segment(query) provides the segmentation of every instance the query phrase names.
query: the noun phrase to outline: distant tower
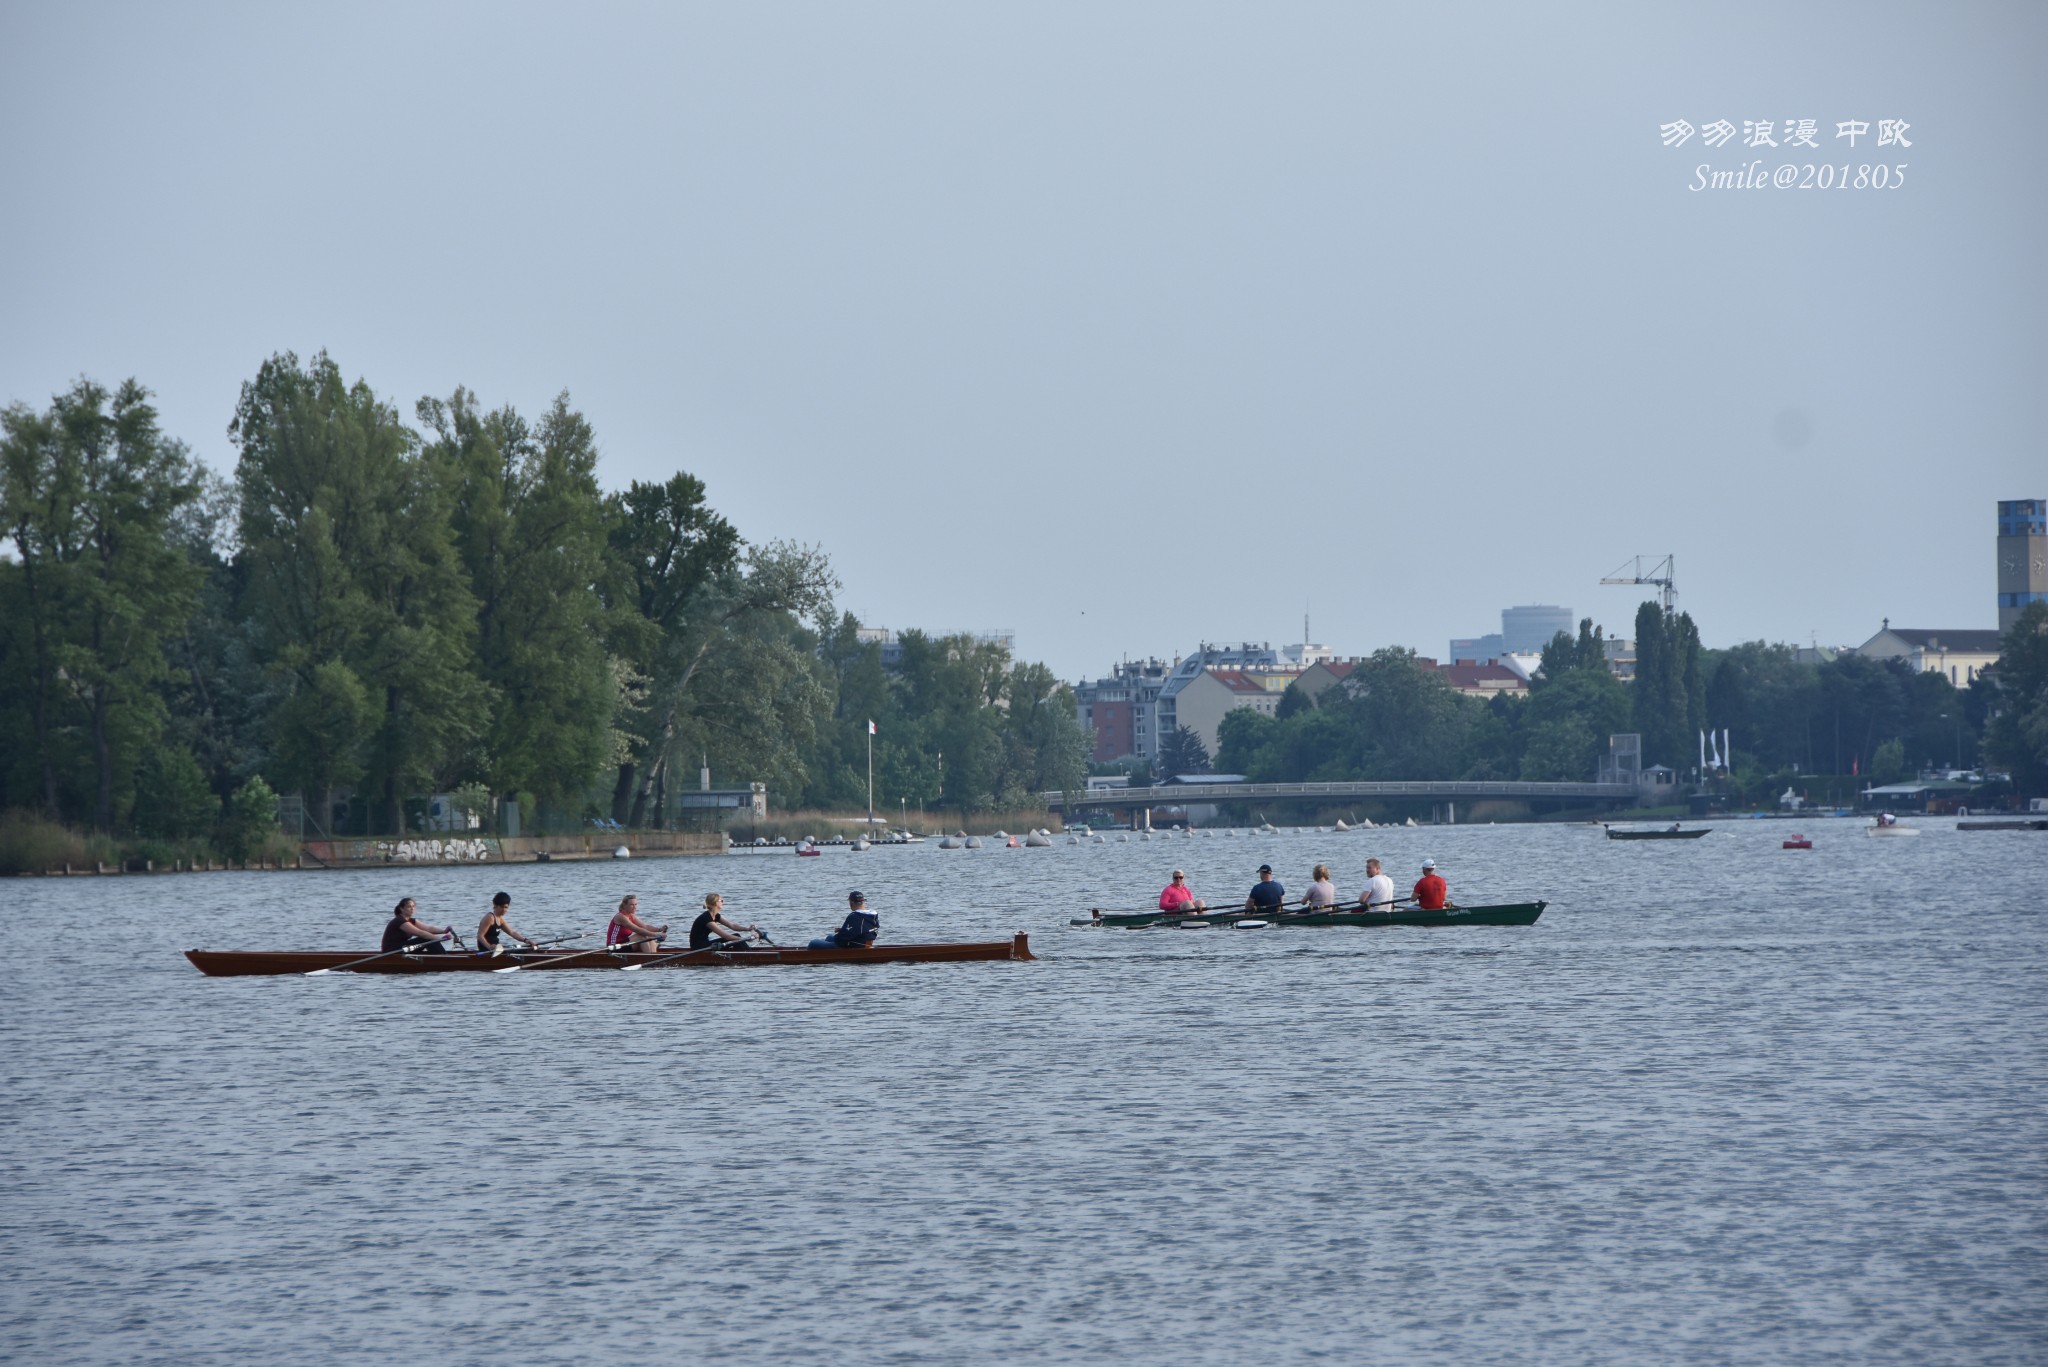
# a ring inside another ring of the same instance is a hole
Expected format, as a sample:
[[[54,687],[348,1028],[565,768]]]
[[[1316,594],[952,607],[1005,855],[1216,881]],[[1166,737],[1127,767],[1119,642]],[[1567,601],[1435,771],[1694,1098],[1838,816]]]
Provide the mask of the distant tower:
[[[1524,605],[1502,610],[1502,649],[1509,653],[1538,653],[1560,632],[1570,635],[1574,629],[1571,608],[1549,605]]]
[[[2000,632],[2008,631],[2027,604],[2048,600],[2048,499],[1999,501],[1997,551],[1998,625]]]

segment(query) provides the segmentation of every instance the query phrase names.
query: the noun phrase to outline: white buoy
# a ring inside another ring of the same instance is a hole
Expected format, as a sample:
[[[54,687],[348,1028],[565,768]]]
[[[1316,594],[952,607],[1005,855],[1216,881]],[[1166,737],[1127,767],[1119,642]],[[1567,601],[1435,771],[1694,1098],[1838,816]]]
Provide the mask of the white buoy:
[[[612,858],[617,859],[627,859],[631,857],[631,850],[626,844],[621,844],[616,847],[612,853]]]

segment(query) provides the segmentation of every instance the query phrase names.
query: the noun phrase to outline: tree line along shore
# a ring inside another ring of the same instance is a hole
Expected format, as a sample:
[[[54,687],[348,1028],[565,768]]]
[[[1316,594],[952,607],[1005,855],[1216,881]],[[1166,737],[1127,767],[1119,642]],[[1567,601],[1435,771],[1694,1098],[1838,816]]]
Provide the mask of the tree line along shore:
[[[564,393],[533,418],[460,389],[401,410],[323,353],[308,359],[273,355],[241,386],[226,427],[237,456],[231,479],[206,468],[160,426],[148,389],[82,379],[40,408],[14,402],[0,420],[0,869],[286,862],[296,846],[276,824],[280,793],[300,800],[304,834],[338,838],[421,833],[430,796],[479,831],[672,830],[701,770],[766,787],[774,810],[865,808],[870,742],[877,814],[921,814],[931,830],[1032,808],[1038,793],[1079,789],[1093,764],[1071,691],[1046,668],[975,637],[900,633],[890,663],[834,599],[840,588],[825,548],[742,536],[689,472],[604,491],[594,427]],[[2008,635],[2000,664],[1969,687],[1852,654],[1814,665],[1783,644],[1705,649],[1692,619],[1645,602],[1636,616],[1637,676],[1615,680],[1591,622],[1550,642],[1527,699],[1461,697],[1402,649],[1388,647],[1318,698],[1291,691],[1272,716],[1241,710],[1225,717],[1213,766],[1257,780],[1591,778],[1612,732],[1641,732],[1645,762],[1688,768],[1697,731],[1727,729],[1736,744],[1728,772],[1701,776],[1739,803],[1767,802],[1786,786],[1831,794],[1935,764],[1997,764],[2021,791],[2048,792],[2048,609],[2033,606]],[[1165,753],[1180,771],[1212,766],[1177,737]]]
[[[1088,745],[1069,691],[1047,668],[975,639],[903,632],[890,670],[833,598],[839,587],[824,548],[748,538],[710,505],[703,481],[685,472],[608,493],[599,486],[596,432],[564,393],[536,418],[485,405],[466,390],[416,403],[411,419],[327,357],[279,354],[242,385],[227,428],[238,457],[231,480],[206,468],[161,428],[145,387],[80,381],[39,410],[17,402],[0,414],[0,506],[8,551],[0,571],[0,869],[78,863],[280,860],[289,848],[274,819],[279,793],[301,796],[312,833],[338,837],[419,832],[429,794],[495,833],[515,805],[521,829],[671,828],[701,768],[766,786],[776,807],[852,808],[866,803],[870,722],[878,806],[975,811],[1019,806],[1046,789],[1080,786]]]

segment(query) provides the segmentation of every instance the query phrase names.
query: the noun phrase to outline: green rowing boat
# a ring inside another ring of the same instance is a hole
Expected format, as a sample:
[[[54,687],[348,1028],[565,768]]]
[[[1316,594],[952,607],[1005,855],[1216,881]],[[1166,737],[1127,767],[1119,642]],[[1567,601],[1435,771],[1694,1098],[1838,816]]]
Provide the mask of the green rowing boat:
[[[1228,926],[1251,921],[1274,926],[1315,927],[1354,926],[1382,928],[1386,927],[1519,926],[1535,924],[1547,905],[1545,901],[1450,908],[1434,911],[1404,907],[1382,912],[1334,909],[1325,911],[1252,912],[1241,909],[1184,915],[1161,912],[1109,913],[1094,909],[1088,917],[1074,918],[1071,924],[1107,928],[1141,929],[1155,926],[1195,928],[1207,926]]]

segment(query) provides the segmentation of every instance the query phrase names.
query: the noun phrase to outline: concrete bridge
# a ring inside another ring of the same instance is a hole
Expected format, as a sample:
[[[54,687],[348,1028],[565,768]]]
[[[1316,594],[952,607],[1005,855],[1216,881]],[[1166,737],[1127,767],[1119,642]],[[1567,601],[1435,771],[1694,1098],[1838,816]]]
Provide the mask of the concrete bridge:
[[[1069,811],[1082,808],[1156,808],[1252,799],[1332,801],[1346,799],[1452,802],[1495,799],[1527,801],[1606,802],[1636,802],[1640,791],[1633,783],[1480,781],[1373,781],[1302,783],[1172,784],[1091,791],[1049,792],[1042,795],[1050,809]]]

